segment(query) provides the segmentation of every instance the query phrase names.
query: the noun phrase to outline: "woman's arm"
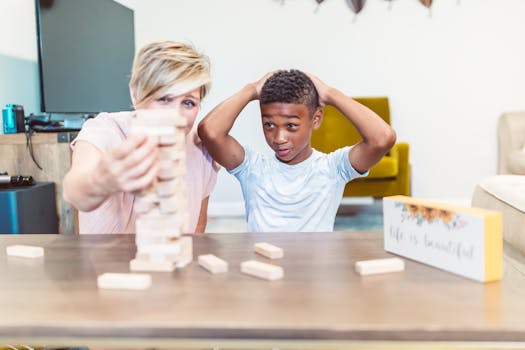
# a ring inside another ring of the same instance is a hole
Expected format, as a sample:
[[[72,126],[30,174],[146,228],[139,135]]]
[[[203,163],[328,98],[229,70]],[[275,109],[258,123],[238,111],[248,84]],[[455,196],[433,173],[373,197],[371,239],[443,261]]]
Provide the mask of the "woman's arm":
[[[156,177],[158,165],[156,161],[158,152],[156,140],[143,135],[135,135],[130,137],[114,149],[104,153],[87,141],[78,141],[74,148],[71,167],[63,181],[63,194],[64,200],[70,203],[80,211],[90,211],[99,207],[110,195],[120,192],[133,192],[146,188]]]
[[[202,200],[200,212],[198,222],[195,231],[195,233],[204,233],[207,225],[207,212],[208,208],[209,196]]]

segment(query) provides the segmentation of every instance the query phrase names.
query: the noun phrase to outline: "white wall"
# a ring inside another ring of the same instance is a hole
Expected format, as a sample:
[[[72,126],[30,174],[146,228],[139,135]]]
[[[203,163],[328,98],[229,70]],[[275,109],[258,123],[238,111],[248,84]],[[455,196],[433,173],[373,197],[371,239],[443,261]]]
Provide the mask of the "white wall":
[[[523,35],[525,30],[525,0],[461,0],[435,0],[431,16],[417,0],[394,1],[390,11],[386,1],[368,0],[365,8],[355,20],[344,0],[326,0],[315,14],[316,1],[286,0],[283,6],[279,0],[195,0],[161,1],[120,0],[136,10],[136,46],[161,38],[191,41],[211,57],[213,66],[213,90],[203,107],[203,113],[248,82],[256,79],[268,70],[294,67],[312,72],[327,82],[354,96],[386,95],[390,97],[393,124],[400,140],[410,142],[414,196],[439,199],[469,199],[478,180],[496,172],[496,129],[498,115],[505,111],[525,108],[525,48]],[[267,150],[259,125],[258,108],[253,103],[242,115],[232,134],[242,142],[260,150]],[[222,171],[211,204],[212,211],[226,202],[241,202],[242,196],[235,178]]]
[[[496,126],[498,117],[503,111],[525,109],[525,48],[523,36],[525,32],[525,0],[460,0],[435,0],[431,15],[417,0],[394,1],[391,11],[384,0],[368,0],[365,8],[355,20],[344,0],[326,0],[316,14],[314,0],[276,0],[176,0],[118,0],[135,10],[137,48],[151,40],[164,39],[191,41],[210,56],[213,64],[213,88],[203,106],[201,116],[245,84],[276,68],[297,68],[312,72],[327,82],[354,96],[386,95],[390,98],[393,125],[398,134],[398,140],[410,143],[414,196],[438,199],[469,199],[478,179],[496,173]],[[241,116],[232,133],[240,142],[262,151],[267,151],[259,123],[259,111],[253,102]],[[211,202],[211,211],[227,208],[226,203],[238,208],[242,198],[238,182],[222,170]],[[5,16],[3,0],[0,4],[0,24]],[[7,0],[8,3],[33,3],[29,0]],[[35,42],[24,33],[20,40]]]
[[[36,31],[35,18],[34,0],[0,0],[0,54],[23,59],[37,61]]]
[[[38,76],[36,32],[34,0],[0,0],[0,107],[4,108],[7,103],[21,104],[27,114],[40,112],[39,100],[39,80]],[[0,163],[0,172],[2,171]]]

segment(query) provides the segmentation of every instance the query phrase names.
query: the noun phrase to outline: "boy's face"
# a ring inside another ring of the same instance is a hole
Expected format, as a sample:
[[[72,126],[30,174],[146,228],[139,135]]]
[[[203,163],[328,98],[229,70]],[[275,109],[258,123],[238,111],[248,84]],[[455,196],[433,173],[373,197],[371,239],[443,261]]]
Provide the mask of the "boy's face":
[[[312,130],[319,128],[322,118],[322,112],[319,108],[312,117],[310,112],[306,106],[302,104],[280,103],[260,104],[264,134],[266,141],[273,150],[279,160],[290,165],[298,164],[308,158],[311,153],[311,148],[310,141]]]

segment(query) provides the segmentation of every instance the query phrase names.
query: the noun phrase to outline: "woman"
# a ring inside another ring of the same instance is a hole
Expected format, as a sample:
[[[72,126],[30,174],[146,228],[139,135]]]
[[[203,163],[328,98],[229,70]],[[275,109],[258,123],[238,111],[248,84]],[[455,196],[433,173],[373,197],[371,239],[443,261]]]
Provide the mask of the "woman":
[[[73,150],[72,165],[63,182],[63,198],[79,210],[79,233],[134,233],[135,215],[133,211],[134,193],[148,187],[157,175],[157,146],[155,140],[144,135],[129,135],[132,111],[113,113],[103,113],[85,123],[77,138],[70,144]],[[130,92],[134,109],[176,108],[187,120],[187,178],[189,206],[189,232],[204,232],[207,221],[208,198],[215,184],[218,168],[196,135],[193,125],[200,107],[200,103],[209,89],[210,71],[208,58],[194,49],[191,45],[169,41],[162,41],[145,45],[137,54],[134,61],[130,83]]]

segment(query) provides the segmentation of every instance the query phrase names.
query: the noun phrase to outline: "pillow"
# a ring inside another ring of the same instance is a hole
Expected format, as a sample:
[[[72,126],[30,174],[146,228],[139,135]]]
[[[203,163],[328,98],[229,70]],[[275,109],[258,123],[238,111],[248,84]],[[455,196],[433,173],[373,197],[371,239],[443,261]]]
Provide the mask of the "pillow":
[[[508,163],[509,169],[512,174],[523,175],[525,175],[525,147],[521,151],[517,150],[514,151],[510,153],[508,159]]]

